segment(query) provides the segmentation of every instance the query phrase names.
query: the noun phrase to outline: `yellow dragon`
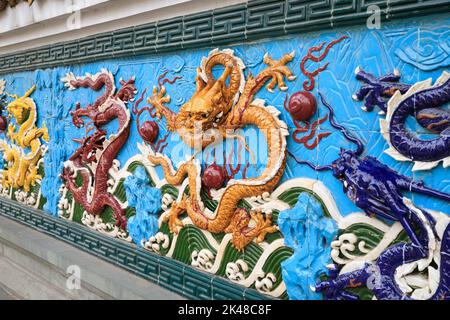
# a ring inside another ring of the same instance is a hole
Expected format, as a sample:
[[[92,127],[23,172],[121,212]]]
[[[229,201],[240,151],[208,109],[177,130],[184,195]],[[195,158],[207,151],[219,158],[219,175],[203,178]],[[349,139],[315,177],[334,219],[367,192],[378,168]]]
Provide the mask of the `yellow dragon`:
[[[36,86],[31,87],[22,98],[17,95],[10,95],[14,100],[6,106],[9,117],[13,116],[17,125],[19,125],[18,130],[14,124],[10,123],[6,135],[9,139],[10,143],[5,140],[0,140],[0,149],[4,154],[4,159],[8,162],[8,167],[2,171],[2,178],[1,183],[4,189],[15,188],[22,188],[27,194],[30,190],[31,186],[35,186],[37,180],[43,179],[38,173],[38,163],[43,153],[40,138],[47,142],[49,138],[47,129],[45,125],[41,128],[36,127],[37,112],[35,102],[30,96],[34,91]]]
[[[227,185],[221,190],[221,196],[214,214],[208,211],[200,199],[201,179],[201,170],[200,163],[193,159],[178,165],[178,169],[174,170],[172,163],[168,157],[160,153],[149,154],[149,160],[154,165],[161,165],[166,181],[173,185],[180,185],[187,175],[189,183],[189,196],[184,195],[179,203],[174,203],[164,220],[168,222],[171,231],[176,233],[184,226],[178,216],[185,211],[197,227],[215,233],[225,232],[232,234],[232,243],[236,249],[241,250],[255,238],[257,243],[263,241],[266,234],[275,232],[277,227],[273,226],[270,215],[263,216],[261,210],[246,210],[238,207],[239,201],[247,197],[262,195],[273,190],[279,182],[284,172],[286,161],[286,137],[288,133],[286,124],[278,119],[279,111],[272,107],[267,107],[259,100],[254,100],[255,94],[267,83],[266,87],[271,93],[277,85],[283,91],[287,90],[284,80],[285,76],[290,82],[296,78],[286,64],[293,60],[294,52],[285,55],[279,60],[272,59],[266,54],[263,62],[268,66],[255,77],[251,74],[245,80],[243,72],[244,65],[241,59],[235,56],[232,50],[221,50],[215,49],[202,59],[201,68],[197,68],[196,90],[191,99],[181,107],[178,113],[171,111],[165,104],[170,102],[170,97],[166,95],[166,88],[162,86],[153,88],[153,94],[147,101],[155,108],[158,119],[165,116],[168,130],[177,132],[185,144],[196,150],[201,150],[212,143],[220,142],[224,138],[239,138],[234,131],[245,126],[254,125],[265,135],[268,147],[268,160],[267,165],[259,177],[228,181]],[[217,65],[222,65],[225,69],[222,75],[216,80],[212,75],[212,68]]]

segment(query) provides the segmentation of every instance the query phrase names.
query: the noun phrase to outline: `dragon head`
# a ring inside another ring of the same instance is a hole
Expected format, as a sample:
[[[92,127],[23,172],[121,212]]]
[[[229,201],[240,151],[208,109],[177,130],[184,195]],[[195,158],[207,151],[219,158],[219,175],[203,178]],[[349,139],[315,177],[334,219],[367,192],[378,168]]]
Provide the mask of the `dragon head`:
[[[358,180],[361,172],[361,161],[357,155],[353,151],[345,150],[341,149],[340,153],[340,157],[332,163],[332,169],[334,177],[335,177],[343,183],[344,192],[352,201],[356,200],[360,188],[359,183],[362,182]]]
[[[30,111],[32,111],[34,104],[33,100],[29,97],[34,91],[36,87],[34,84],[33,87],[26,92],[24,96],[20,97],[16,95],[8,95],[15,100],[7,105],[7,109],[8,113],[12,115],[16,120],[17,124],[22,124],[28,117]]]
[[[182,129],[184,134],[180,135],[186,144],[192,147],[201,139],[203,148],[212,141],[208,136],[214,135],[215,130],[225,119],[224,115],[228,113],[232,105],[232,99],[229,98],[231,95],[227,86],[226,81],[232,70],[232,65],[226,67],[220,78],[215,81],[205,82],[201,76],[201,69],[197,68],[196,87],[196,91],[190,100],[181,107],[176,120],[178,130]]]
[[[133,101],[134,97],[137,92],[137,90],[135,86],[135,78],[133,77],[126,81],[122,80],[124,79],[120,79],[120,84],[123,86],[119,90],[116,95],[117,98],[124,102]]]
[[[90,163],[97,162],[97,150],[103,151],[104,147],[104,143],[106,139],[106,131],[102,130],[97,130],[90,136],[88,136],[80,140],[75,138],[74,141],[80,143],[81,145],[69,159],[73,161],[79,158],[86,163]]]
[[[340,157],[333,162],[332,165],[333,176],[340,180],[344,180],[348,171],[353,169],[354,170],[357,168],[360,162],[359,158],[351,151],[341,149],[340,153]]]

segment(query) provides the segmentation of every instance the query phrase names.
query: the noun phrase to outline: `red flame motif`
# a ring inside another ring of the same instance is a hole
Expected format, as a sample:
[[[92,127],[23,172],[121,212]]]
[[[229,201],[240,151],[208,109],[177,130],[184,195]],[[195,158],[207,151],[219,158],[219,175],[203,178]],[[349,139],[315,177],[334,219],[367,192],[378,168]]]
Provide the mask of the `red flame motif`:
[[[310,80],[305,80],[303,84],[304,90],[310,91],[314,88],[315,84],[315,76],[316,76],[327,68],[329,64],[329,62],[322,66],[311,72],[310,72],[305,69],[305,65],[308,60],[315,62],[319,62],[323,60],[327,55],[330,49],[336,44],[349,37],[347,36],[343,36],[331,42],[327,45],[323,53],[317,57],[313,55],[313,52],[318,52],[322,49],[326,42],[324,42],[318,46],[312,47],[308,50],[308,54],[302,58],[300,65],[301,72]]]
[[[232,149],[227,160],[226,151],[223,152],[223,165],[219,166],[217,163],[216,153],[216,149],[214,149],[213,154],[214,159],[212,164],[206,166],[203,176],[202,181],[205,186],[209,189],[218,189],[224,185],[226,181],[233,179],[240,170],[242,165],[241,160],[242,142],[238,140],[238,149],[237,153],[238,157],[236,166],[233,167],[233,157],[235,153],[234,146],[232,144]],[[250,164],[251,163],[247,162],[242,171],[242,178],[246,179],[247,170]],[[205,163],[208,164],[209,153],[206,157]]]
[[[308,92],[300,92],[294,93],[289,100],[288,104],[288,95],[285,97],[284,106],[285,110],[289,112],[297,129],[294,132],[292,136],[295,142],[303,144],[307,149],[311,150],[317,147],[318,143],[324,138],[331,134],[330,132],[321,133],[316,136],[317,127],[328,119],[328,114],[310,124],[309,119],[313,117],[317,110],[317,104],[313,95]],[[299,137],[299,134],[307,133],[310,130],[309,134]],[[313,139],[313,142],[309,141]]]
[[[166,142],[169,135],[169,132],[161,139],[155,144],[155,140],[157,139],[159,133],[159,129],[158,125],[156,121],[151,121],[147,120],[140,126],[140,117],[146,110],[152,118],[156,118],[156,112],[154,107],[145,106],[140,109],[138,108],[140,103],[142,102],[147,89],[145,89],[142,93],[139,99],[137,100],[132,109],[133,114],[136,116],[136,124],[139,135],[151,146],[154,151],[158,153],[162,153],[165,148],[169,144]],[[180,76],[175,76],[172,80],[165,77],[168,71],[164,71],[158,78],[158,84],[160,89],[166,83],[174,84],[177,80],[183,78]]]

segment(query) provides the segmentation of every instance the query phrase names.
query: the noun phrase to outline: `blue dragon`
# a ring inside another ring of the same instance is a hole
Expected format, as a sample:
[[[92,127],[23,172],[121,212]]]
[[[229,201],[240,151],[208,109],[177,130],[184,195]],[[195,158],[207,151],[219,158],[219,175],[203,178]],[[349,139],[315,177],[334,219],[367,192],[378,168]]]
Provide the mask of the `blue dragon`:
[[[357,296],[344,290],[348,287],[352,287],[356,284],[366,284],[371,277],[382,279],[373,283],[372,290],[378,299],[410,299],[403,293],[394,280],[396,270],[399,266],[428,257],[429,251],[430,232],[427,226],[435,233],[435,221],[430,214],[423,210],[419,213],[413,210],[404,203],[402,191],[411,191],[450,201],[450,195],[425,187],[422,181],[418,182],[397,173],[371,156],[361,159],[351,151],[342,151],[341,157],[333,163],[333,175],[344,183],[344,191],[355,204],[369,215],[400,222],[411,240],[411,243],[400,243],[390,247],[384,251],[374,263],[367,263],[362,269],[352,272],[339,275],[335,272],[330,272],[330,278],[326,281],[322,282],[316,287],[317,291],[324,291],[327,299],[357,299]],[[450,299],[450,224],[446,229],[441,240],[441,252],[440,281],[437,289],[431,299]]]
[[[371,156],[361,157],[364,149],[362,142],[348,133],[343,126],[336,123],[334,119],[334,110],[325,100],[321,93],[319,93],[323,104],[328,108],[330,122],[333,127],[340,130],[348,140],[356,144],[358,150],[341,150],[340,157],[329,165],[317,166],[307,161],[297,159],[294,155],[290,154],[299,164],[306,164],[317,171],[332,170],[333,176],[343,183],[344,191],[351,200],[369,216],[375,216],[392,221],[400,221],[411,242],[403,242],[390,247],[380,254],[376,261],[367,263],[361,269],[341,275],[336,267],[330,271],[330,277],[316,286],[316,291],[323,292],[327,299],[350,300],[358,299],[359,297],[345,290],[347,288],[364,285],[371,279],[377,279],[371,287],[377,299],[411,299],[408,295],[404,294],[395,280],[395,272],[399,266],[428,257],[430,251],[429,244],[430,236],[438,237],[435,228],[436,222],[429,213],[421,209],[414,210],[405,203],[402,192],[410,191],[441,199],[445,201],[450,201],[450,194],[445,193],[426,187],[422,181],[416,181],[394,171]],[[440,281],[437,289],[431,299],[450,299],[450,223],[440,238],[441,244]]]
[[[442,160],[450,156],[450,112],[442,107],[450,101],[450,75],[443,83],[415,92],[401,101],[390,116],[389,124],[389,140],[393,147],[402,155],[414,161],[427,162],[433,162]],[[372,111],[377,105],[384,113],[388,112],[387,101],[398,91],[402,94],[406,93],[412,86],[400,82],[400,73],[396,70],[392,73],[378,78],[358,67],[355,72],[356,78],[365,84],[352,96],[356,100],[364,100],[363,110]],[[412,115],[422,127],[440,136],[434,139],[422,139],[407,128],[406,121]]]

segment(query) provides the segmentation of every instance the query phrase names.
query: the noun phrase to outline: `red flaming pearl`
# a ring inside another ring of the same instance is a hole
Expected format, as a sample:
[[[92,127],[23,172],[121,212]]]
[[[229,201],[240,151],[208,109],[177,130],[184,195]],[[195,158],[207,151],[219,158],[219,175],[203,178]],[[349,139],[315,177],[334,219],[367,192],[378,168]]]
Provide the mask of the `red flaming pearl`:
[[[288,106],[288,110],[294,120],[303,121],[307,121],[315,114],[317,109],[317,105],[315,97],[310,93],[305,91],[301,91],[295,93],[290,97]]]
[[[220,166],[214,163],[213,163],[205,169],[203,174],[202,181],[205,187],[209,189],[220,189],[224,184],[225,180],[225,176],[224,169]]]
[[[153,143],[156,139],[159,133],[159,129],[158,124],[154,121],[145,121],[142,125],[139,130],[139,132],[143,139],[148,143]]]

